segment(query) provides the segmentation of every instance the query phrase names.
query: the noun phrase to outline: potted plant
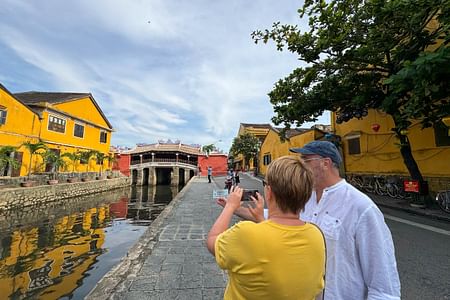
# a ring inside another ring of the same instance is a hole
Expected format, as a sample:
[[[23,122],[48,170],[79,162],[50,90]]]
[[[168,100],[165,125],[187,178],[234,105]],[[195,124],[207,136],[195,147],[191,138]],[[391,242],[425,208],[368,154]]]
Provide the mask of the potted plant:
[[[21,186],[28,187],[32,186],[35,183],[30,180],[32,159],[35,154],[39,153],[40,150],[46,150],[47,148],[46,144],[41,141],[34,143],[30,142],[32,141],[28,141],[20,145],[27,149],[30,154],[30,157],[28,167],[28,172],[27,179],[26,181],[21,183]]]
[[[66,163],[63,158],[56,153],[51,149],[47,149],[44,153],[41,154],[42,157],[44,162],[51,165],[51,179],[47,181],[50,185],[59,183],[58,182],[58,177],[59,169],[62,167],[66,167]]]
[[[117,160],[115,156],[113,155],[115,154],[110,153],[106,158],[108,162],[108,171],[112,172],[112,164],[114,164]],[[112,179],[113,177],[112,173],[108,173],[107,178],[108,179]]]
[[[92,157],[94,157],[97,152],[98,151],[92,150],[88,150],[90,151],[84,151],[79,153],[80,157],[80,162],[85,163],[86,163],[86,175],[82,177],[82,179],[81,180],[85,182],[85,181],[89,181],[88,175],[89,169],[89,163]]]
[[[80,156],[79,153],[73,152],[66,152],[61,155],[61,157],[65,157],[69,159],[71,166],[72,164],[72,169],[71,176],[66,180],[70,183],[76,182],[77,181],[77,177],[74,176],[75,172],[76,163],[80,160]]]
[[[5,168],[9,167],[9,166],[13,169],[17,169],[19,166],[19,162],[10,155],[16,151],[16,147],[10,146],[1,146],[0,149],[0,175],[1,175]]]
[[[95,152],[95,157],[98,165],[100,162],[100,171],[97,177],[96,176],[97,181],[98,179],[102,179],[103,175],[103,163],[107,156],[104,153],[100,152]]]

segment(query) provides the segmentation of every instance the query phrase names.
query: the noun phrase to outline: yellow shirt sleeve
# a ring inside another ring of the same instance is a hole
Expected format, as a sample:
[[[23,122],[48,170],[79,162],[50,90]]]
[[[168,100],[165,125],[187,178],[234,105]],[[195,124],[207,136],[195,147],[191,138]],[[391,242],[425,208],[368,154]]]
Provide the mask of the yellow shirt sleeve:
[[[217,263],[221,269],[227,269],[231,267],[234,262],[233,258],[239,255],[242,255],[241,247],[243,242],[246,238],[246,232],[249,232],[246,229],[250,227],[256,223],[249,221],[243,221],[236,224],[218,236],[215,243],[215,257]]]

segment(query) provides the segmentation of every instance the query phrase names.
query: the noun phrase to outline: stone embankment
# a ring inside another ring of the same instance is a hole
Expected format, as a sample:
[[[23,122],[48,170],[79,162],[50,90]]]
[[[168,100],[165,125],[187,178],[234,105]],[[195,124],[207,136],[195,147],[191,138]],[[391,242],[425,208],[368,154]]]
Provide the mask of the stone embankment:
[[[121,177],[112,179],[94,180],[85,182],[65,183],[24,188],[3,188],[0,192],[0,212],[5,210],[16,209],[21,209],[30,206],[39,206],[49,202],[91,194],[103,192],[130,185],[130,177]]]

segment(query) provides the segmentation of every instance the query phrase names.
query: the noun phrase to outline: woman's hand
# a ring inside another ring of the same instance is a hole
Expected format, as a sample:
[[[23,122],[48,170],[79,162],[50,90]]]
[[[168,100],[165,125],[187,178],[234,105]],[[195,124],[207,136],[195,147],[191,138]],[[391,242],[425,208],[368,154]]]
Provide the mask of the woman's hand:
[[[230,193],[228,196],[224,207],[226,208],[229,207],[233,210],[233,212],[237,210],[241,205],[241,201],[243,194],[243,189],[237,186],[233,186],[230,191]]]
[[[264,206],[265,200],[263,196],[258,192],[256,194],[256,198],[252,196],[251,195],[251,199],[253,203],[253,205],[248,207],[248,209],[250,213],[256,222],[261,222],[265,220],[264,217]]]

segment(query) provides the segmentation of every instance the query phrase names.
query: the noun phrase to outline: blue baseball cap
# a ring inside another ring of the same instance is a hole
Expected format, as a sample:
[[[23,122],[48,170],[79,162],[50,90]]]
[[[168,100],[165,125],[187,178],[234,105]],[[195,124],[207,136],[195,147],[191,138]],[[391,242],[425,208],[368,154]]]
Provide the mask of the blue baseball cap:
[[[292,152],[298,153],[306,155],[318,155],[325,158],[331,158],[332,162],[338,165],[342,163],[342,158],[338,150],[334,144],[328,141],[313,141],[300,148],[290,148],[289,150]]]

